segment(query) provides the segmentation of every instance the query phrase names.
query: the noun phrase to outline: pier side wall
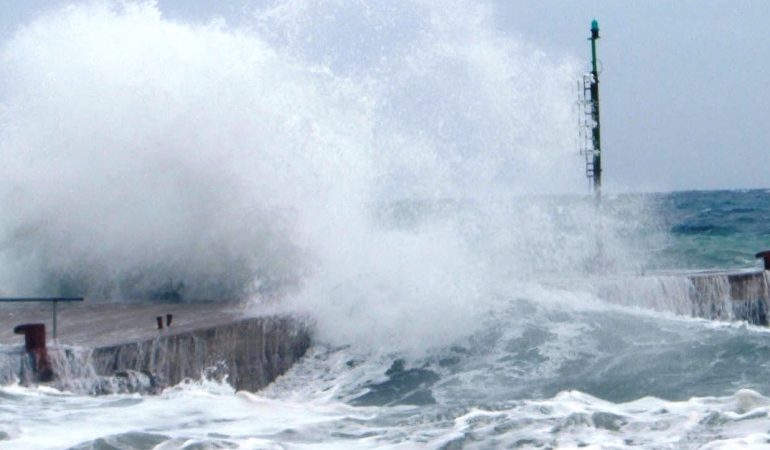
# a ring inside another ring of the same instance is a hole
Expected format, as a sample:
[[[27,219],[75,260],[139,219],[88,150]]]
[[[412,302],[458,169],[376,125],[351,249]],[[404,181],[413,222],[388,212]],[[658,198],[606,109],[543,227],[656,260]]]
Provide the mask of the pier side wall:
[[[163,389],[177,384],[187,379],[198,380],[204,377],[215,380],[224,380],[238,390],[258,391],[287,371],[304,354],[312,342],[308,329],[302,322],[286,315],[236,319],[207,326],[164,328],[121,343],[69,345],[64,344],[49,346],[48,352],[55,379],[47,384],[62,390],[85,394],[104,394],[126,392],[158,393]],[[21,345],[16,344],[0,349],[0,385],[18,382],[24,385],[38,384],[34,361]]]
[[[689,316],[724,321],[740,320],[759,325],[768,325],[770,298],[770,272],[766,271],[730,272],[700,272],[666,273],[655,275],[598,278],[578,281],[577,286],[610,303],[634,307],[639,307]]]
[[[239,390],[255,391],[264,387],[289,369],[306,351],[310,344],[310,337],[305,327],[290,318],[279,317],[244,319],[233,323],[175,334],[162,334],[151,340],[117,345],[95,349],[91,355],[94,370],[98,375],[107,376],[123,375],[131,371],[146,374],[152,378],[153,385],[163,387],[177,384],[186,378],[199,379],[206,372],[211,376],[221,377],[226,374],[228,383]]]

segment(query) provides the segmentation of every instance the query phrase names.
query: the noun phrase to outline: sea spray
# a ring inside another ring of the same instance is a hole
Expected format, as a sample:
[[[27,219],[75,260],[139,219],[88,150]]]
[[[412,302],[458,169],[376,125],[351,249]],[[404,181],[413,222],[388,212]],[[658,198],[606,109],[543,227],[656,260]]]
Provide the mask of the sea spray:
[[[8,172],[2,183],[3,217],[3,290],[7,293],[44,293],[75,292],[95,298],[138,298],[174,295],[188,299],[238,298],[248,292],[275,289],[298,280],[312,255],[304,255],[303,228],[318,222],[329,225],[329,215],[345,224],[344,211],[330,212],[331,206],[360,191],[358,178],[365,177],[368,142],[367,109],[356,89],[310,67],[303,67],[267,47],[256,35],[215,25],[191,26],[165,21],[154,5],[99,2],[57,10],[20,29],[3,50],[2,153]]]
[[[542,194],[583,192],[582,161],[574,151],[573,81],[579,72],[574,61],[560,61],[496,29],[493,4],[459,1],[448,2],[278,2],[257,11],[238,28],[217,20],[199,26],[167,20],[154,3],[93,2],[56,9],[19,29],[3,48],[0,149],[11,175],[0,182],[0,198],[9,214],[0,219],[2,238],[2,290],[7,294],[79,294],[95,299],[282,299],[285,308],[315,318],[320,340],[407,352],[444,345],[471,332],[507,293],[496,292],[499,282],[531,282],[547,274],[631,271],[644,264],[644,257],[632,252],[628,237],[644,208],[624,204],[625,216],[574,197],[554,198]]]
[[[279,2],[257,14],[257,26],[273,46],[312,63],[322,65],[339,76],[363,81],[374,101],[372,169],[375,173],[365,222],[359,229],[349,224],[338,238],[319,240],[324,260],[304,284],[304,289],[289,298],[290,307],[318,318],[317,338],[341,345],[411,353],[445,345],[483,325],[485,316],[495,310],[502,295],[494,288],[502,282],[526,282],[546,276],[577,275],[593,271],[637,273],[647,260],[641,246],[628,244],[636,234],[633,228],[652,221],[642,199],[597,213],[594,204],[575,197],[547,198],[543,193],[583,192],[582,167],[574,151],[573,80],[578,72],[573,61],[558,61],[496,29],[493,5],[475,2],[356,2]]]

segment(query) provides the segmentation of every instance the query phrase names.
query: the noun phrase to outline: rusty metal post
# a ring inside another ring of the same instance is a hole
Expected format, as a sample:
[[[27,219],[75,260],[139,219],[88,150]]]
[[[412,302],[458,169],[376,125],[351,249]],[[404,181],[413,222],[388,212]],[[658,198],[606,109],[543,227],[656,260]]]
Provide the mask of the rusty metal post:
[[[45,324],[41,323],[27,324],[19,325],[14,328],[14,334],[24,334],[25,338],[25,351],[32,356],[33,364],[33,369],[39,382],[47,382],[52,380],[54,375],[47,352],[46,343],[46,335]]]
[[[760,252],[755,255],[756,258],[762,258],[763,260],[764,266],[764,270],[770,270],[770,250],[767,250]]]

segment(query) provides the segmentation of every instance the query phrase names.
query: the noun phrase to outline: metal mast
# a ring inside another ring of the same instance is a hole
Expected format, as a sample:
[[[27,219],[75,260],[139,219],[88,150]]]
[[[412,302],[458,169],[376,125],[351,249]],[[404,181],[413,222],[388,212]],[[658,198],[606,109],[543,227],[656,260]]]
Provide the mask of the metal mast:
[[[599,29],[597,20],[593,20],[591,26],[591,40],[592,59],[591,72],[585,75],[582,80],[581,117],[580,121],[581,151],[586,157],[586,174],[598,199],[601,195],[601,177],[602,173],[601,158],[600,117],[599,92],[599,76],[596,46],[596,41],[599,37]]]
[[[591,31],[592,67],[590,88],[591,104],[591,115],[593,120],[592,129],[593,157],[592,163],[593,181],[594,190],[597,197],[601,197],[601,177],[602,173],[601,160],[600,116],[599,97],[599,79],[597,67],[597,61],[596,42],[599,38],[599,28],[597,20],[593,19],[591,26]]]

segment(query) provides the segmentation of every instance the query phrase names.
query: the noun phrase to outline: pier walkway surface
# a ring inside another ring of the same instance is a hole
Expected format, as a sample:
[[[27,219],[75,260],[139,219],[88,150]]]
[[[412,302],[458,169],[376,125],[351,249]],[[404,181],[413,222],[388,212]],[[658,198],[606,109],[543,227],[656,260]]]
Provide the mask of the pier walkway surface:
[[[241,304],[221,302],[200,303],[100,303],[87,300],[83,302],[58,304],[57,339],[51,340],[52,305],[47,303],[0,304],[0,385],[16,381],[26,384],[46,382],[60,389],[96,394],[119,392],[156,392],[187,379],[198,379],[204,376],[227,380],[234,388],[255,391],[265,386],[291,367],[296,360],[302,357],[310,344],[310,335],[304,323],[287,316],[247,316]],[[25,337],[13,333],[16,326],[35,323],[45,324],[48,334],[47,348],[36,350],[25,347]],[[158,319],[164,328],[158,329]]]
[[[164,334],[188,332],[197,329],[214,327],[236,321],[243,316],[243,307],[236,303],[209,302],[205,303],[107,303],[94,302],[89,299],[81,303],[59,303],[58,308],[57,339],[60,344],[94,347],[94,348],[153,339]],[[26,302],[17,304],[0,303],[0,344],[23,343],[23,337],[14,334],[13,330],[15,326],[25,323],[44,323],[49,333],[49,341],[52,328],[52,306],[45,302]],[[163,316],[164,328],[158,331],[156,320],[157,316]],[[165,326],[165,314],[172,314],[172,322],[170,327]]]

